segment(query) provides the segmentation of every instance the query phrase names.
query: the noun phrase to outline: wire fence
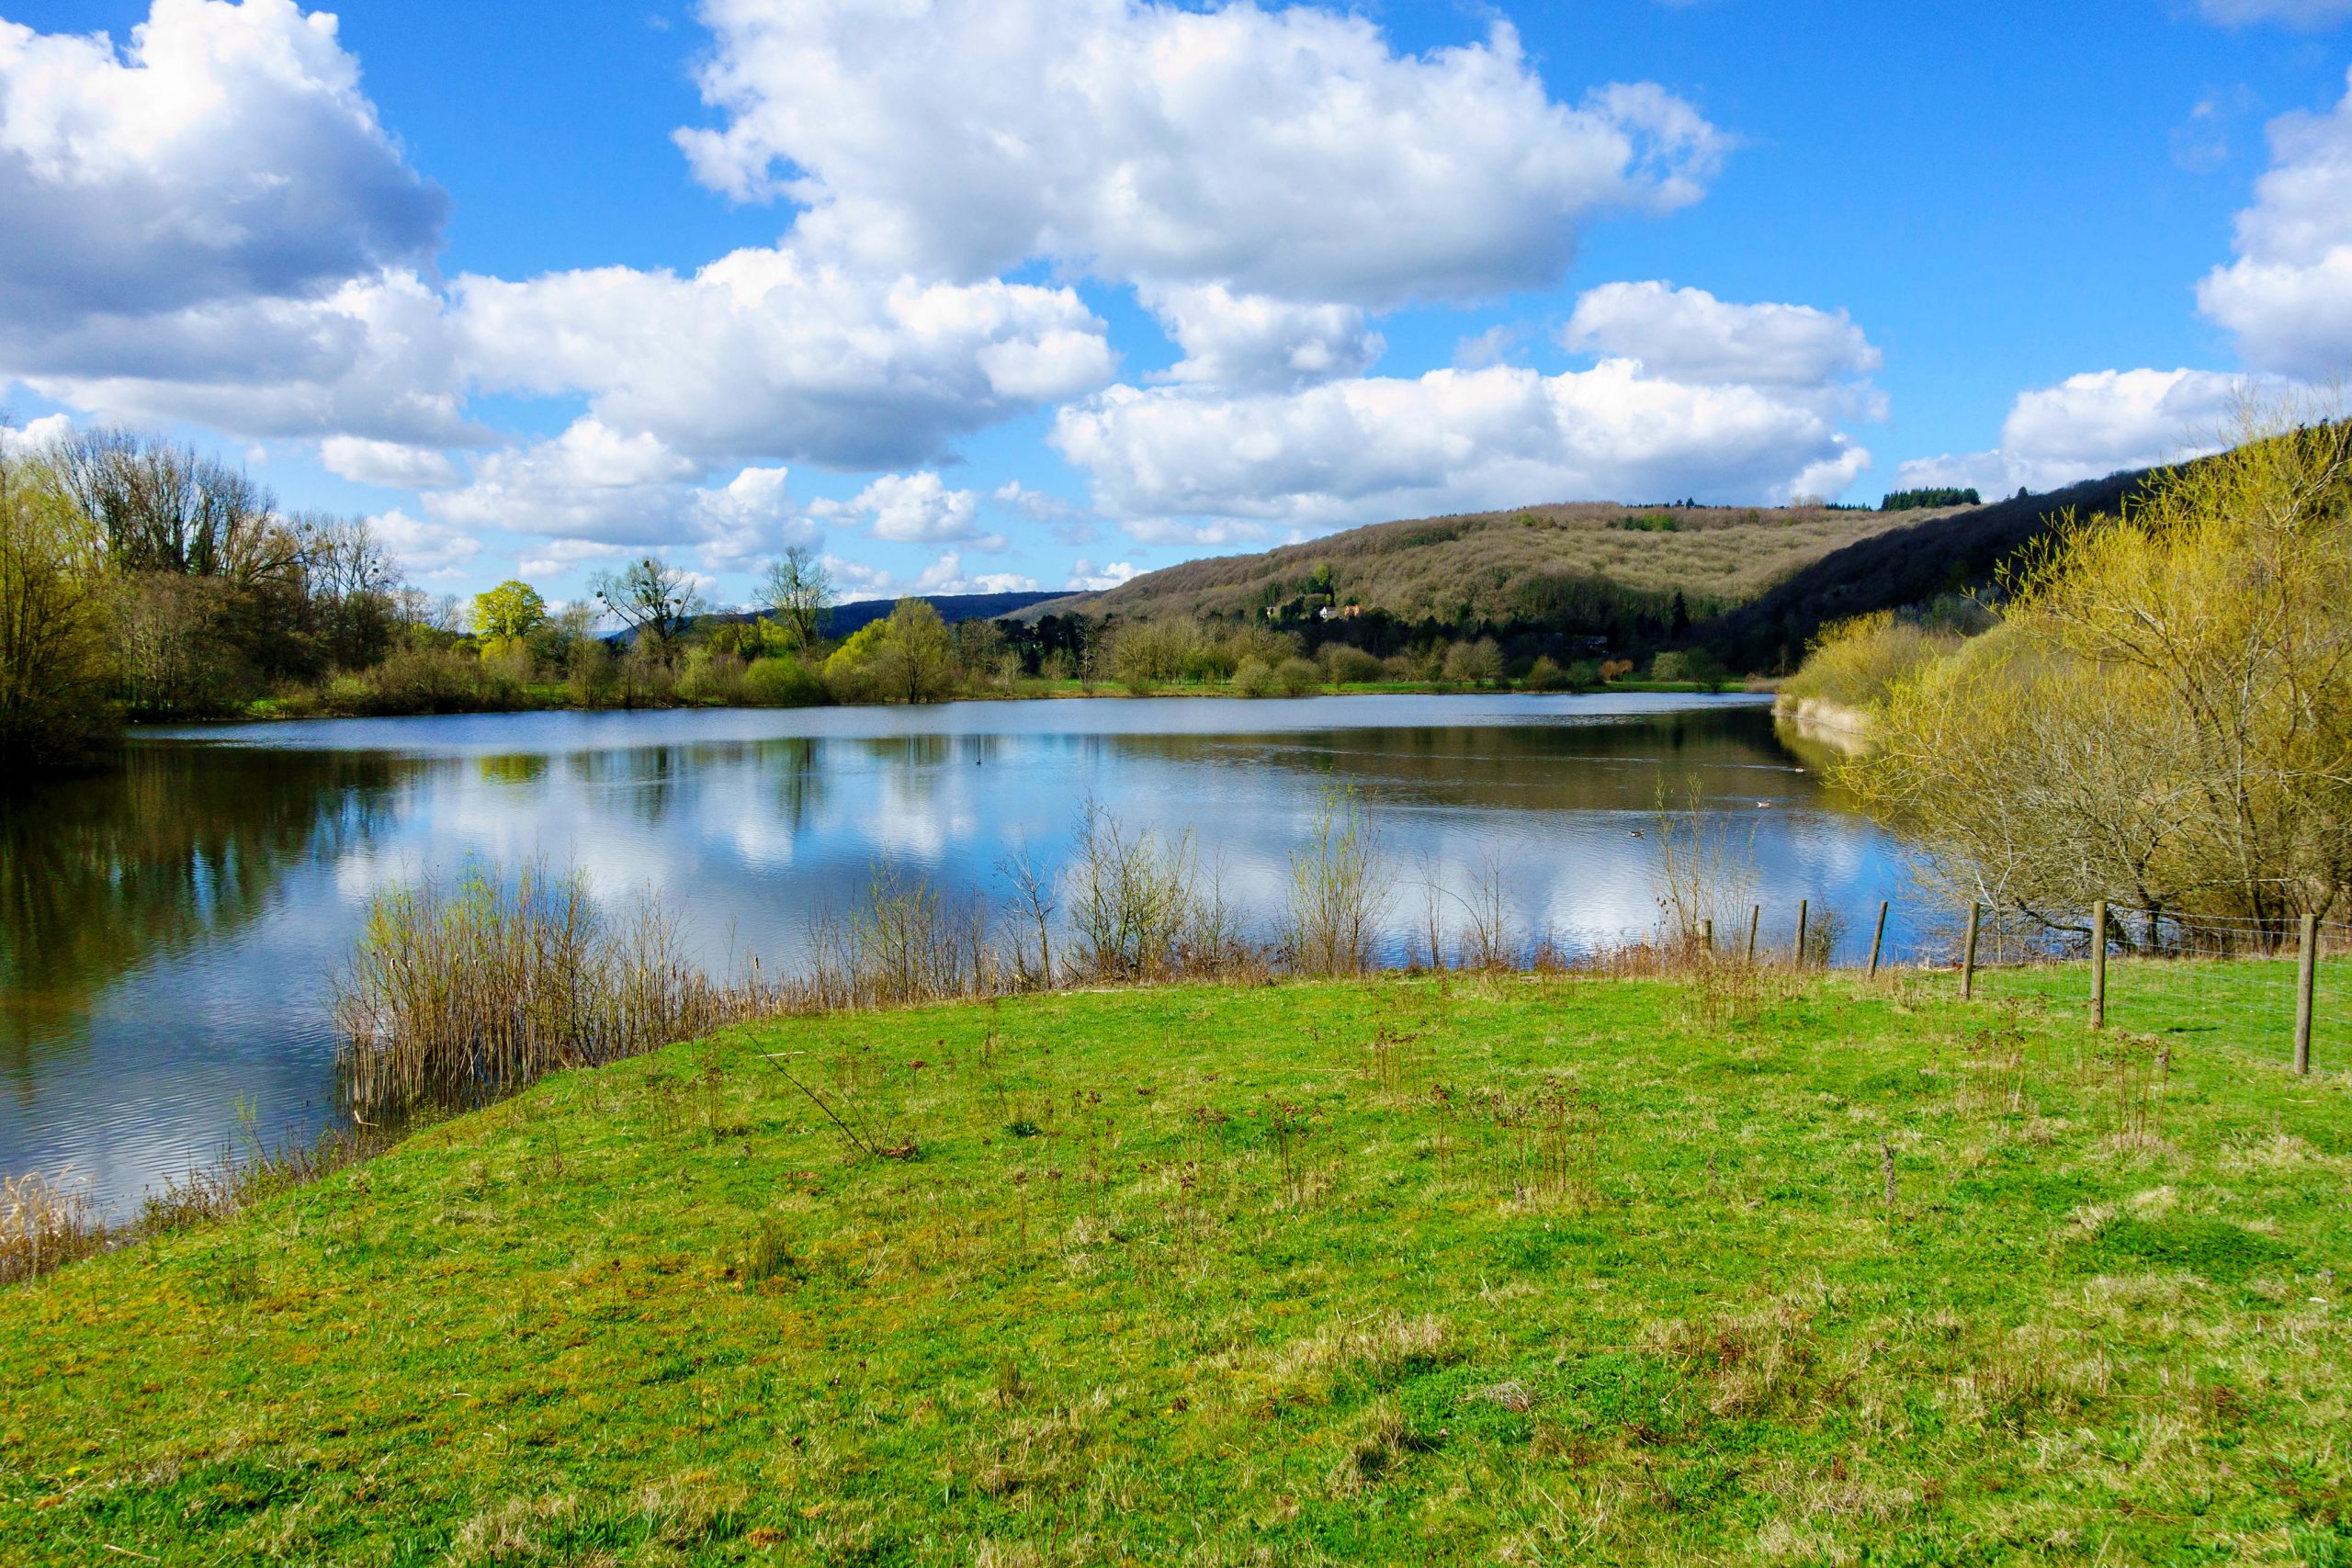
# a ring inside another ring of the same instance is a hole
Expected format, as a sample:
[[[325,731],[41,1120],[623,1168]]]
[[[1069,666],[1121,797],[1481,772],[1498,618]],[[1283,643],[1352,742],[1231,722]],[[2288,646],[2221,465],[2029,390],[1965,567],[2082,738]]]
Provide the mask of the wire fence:
[[[2134,1036],[2219,1046],[2292,1065],[2338,1072],[2352,1068],[2352,922],[2310,920],[2305,960],[2306,922],[2203,918],[2113,904],[2028,916],[1984,908],[1942,910],[1881,904],[1849,912],[1802,900],[1791,908],[1758,904],[1704,921],[1701,940],[1716,954],[1864,973],[1926,969],[1950,971],[1968,999],[2028,1006],[2045,1015]]]

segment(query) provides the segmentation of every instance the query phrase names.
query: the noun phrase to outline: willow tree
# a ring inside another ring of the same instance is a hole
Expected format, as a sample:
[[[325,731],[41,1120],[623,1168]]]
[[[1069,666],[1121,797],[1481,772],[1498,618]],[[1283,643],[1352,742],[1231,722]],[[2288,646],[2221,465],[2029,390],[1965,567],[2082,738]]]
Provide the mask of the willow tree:
[[[82,761],[104,739],[115,722],[108,694],[112,673],[108,632],[113,596],[103,537],[95,523],[72,502],[51,455],[15,453],[0,443],[0,760],[6,773]]]
[[[1993,631],[1895,681],[1879,716],[1876,750],[1845,766],[1846,783],[1917,833],[1937,870],[1970,896],[2054,921],[2101,896],[2157,910],[2251,920],[2276,938],[2301,914],[2337,910],[2352,889],[2352,425],[2261,418],[2249,411],[2233,449],[2165,472],[2123,516],[2066,523],[2008,572],[2007,609]]]

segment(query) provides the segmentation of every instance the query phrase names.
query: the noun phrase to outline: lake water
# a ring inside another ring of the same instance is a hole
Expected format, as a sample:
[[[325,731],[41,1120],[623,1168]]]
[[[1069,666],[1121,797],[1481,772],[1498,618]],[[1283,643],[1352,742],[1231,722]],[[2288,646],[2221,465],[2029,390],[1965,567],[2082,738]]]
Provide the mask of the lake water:
[[[969,703],[925,708],[524,715],[288,723],[142,733],[116,772],[0,800],[0,1172],[69,1170],[117,1214],[163,1177],[215,1160],[247,1114],[269,1141],[315,1132],[331,1115],[334,1045],[325,996],[371,895],[391,881],[526,857],[585,868],[600,898],[660,891],[704,962],[795,963],[814,912],[850,907],[880,861],[922,873],[947,890],[1002,890],[995,868],[1010,851],[1056,857],[1090,795],[1126,827],[1192,831],[1231,899],[1261,933],[1279,917],[1289,857],[1329,785],[1358,790],[1402,884],[1390,913],[1392,953],[1422,924],[1422,880],[1466,893],[1490,861],[1501,866],[1513,924],[1577,950],[1656,923],[1651,821],[1661,789],[1679,800],[1690,787],[1755,848],[1768,941],[1788,942],[1797,897],[1847,913],[1856,929],[1900,881],[1897,848],[1878,828],[1839,807],[1777,739],[1768,706],[1755,698],[1495,695]]]

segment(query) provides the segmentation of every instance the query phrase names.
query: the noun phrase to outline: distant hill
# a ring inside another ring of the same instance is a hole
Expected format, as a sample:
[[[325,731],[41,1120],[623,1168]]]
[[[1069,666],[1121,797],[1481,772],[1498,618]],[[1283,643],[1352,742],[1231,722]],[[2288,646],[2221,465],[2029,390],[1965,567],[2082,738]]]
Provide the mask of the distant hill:
[[[1008,618],[1034,606],[1067,596],[1059,591],[1013,592],[919,595],[936,609],[948,625],[970,620]],[[886,618],[899,601],[894,598],[850,602],[834,605],[827,613],[825,635],[833,637],[844,637],[875,620]]]
[[[2156,470],[2128,470],[2053,491],[1927,517],[1908,512],[1890,517],[1891,525],[1810,561],[1763,592],[1696,628],[1695,636],[1730,666],[1745,670],[1793,669],[1810,639],[1825,623],[1861,614],[1922,604],[1943,592],[1973,591],[1991,582],[1999,566],[2070,512],[2082,518],[2118,513]]]
[[[1012,616],[1037,604],[1066,596],[1059,591],[1017,592],[916,595],[933,605],[947,624],[979,619],[998,619]],[[824,636],[843,638],[871,622],[888,617],[899,600],[893,598],[849,602],[832,606],[826,612]],[[705,627],[748,624],[766,617],[766,610],[714,612],[696,617],[695,625]],[[634,634],[626,628],[610,634],[612,641],[628,642]]]
[[[1544,620],[1569,587],[1601,582],[1640,595],[1685,594],[1694,614],[1713,613],[1755,597],[1791,574],[1874,534],[1951,513],[1808,508],[1665,507],[1581,502],[1377,524],[1261,553],[1197,559],[1146,574],[1111,590],[1045,600],[1024,616],[1070,613],[1146,617],[1167,613],[1227,617],[1252,615],[1306,590],[1318,568],[1328,567],[1332,596],[1407,620],[1510,622]]]

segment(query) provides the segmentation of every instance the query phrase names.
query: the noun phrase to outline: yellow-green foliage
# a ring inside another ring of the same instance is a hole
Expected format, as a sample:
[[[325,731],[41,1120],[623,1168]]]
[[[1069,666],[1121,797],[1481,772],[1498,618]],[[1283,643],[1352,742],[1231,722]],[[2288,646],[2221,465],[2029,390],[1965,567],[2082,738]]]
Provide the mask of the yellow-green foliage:
[[[899,599],[889,616],[860,627],[828,658],[823,669],[823,682],[837,701],[933,703],[953,695],[956,676],[953,640],[936,608],[926,601],[911,597]]]
[[[1880,713],[1873,750],[1844,770],[1849,783],[1914,830],[1952,881],[1998,904],[2076,910],[2099,896],[2191,913],[2254,919],[2281,935],[2298,913],[2336,911],[2352,887],[2352,428],[2319,422],[2268,433],[2250,427],[2234,449],[2161,476],[2147,503],[2124,518],[2067,525],[2017,569],[2004,625],[1948,660],[1930,660],[1894,681]]]
[[[1885,610],[1837,622],[1824,628],[1810,647],[1803,667],[1781,684],[1781,692],[1795,698],[1822,700],[1860,710],[1876,707],[1897,682],[1929,661],[1953,653],[1962,640],[1955,632],[1924,627]]]
[[[94,746],[114,721],[107,691],[115,669],[108,640],[113,617],[100,532],[68,501],[49,458],[18,455],[0,444],[0,770],[77,761]]]

